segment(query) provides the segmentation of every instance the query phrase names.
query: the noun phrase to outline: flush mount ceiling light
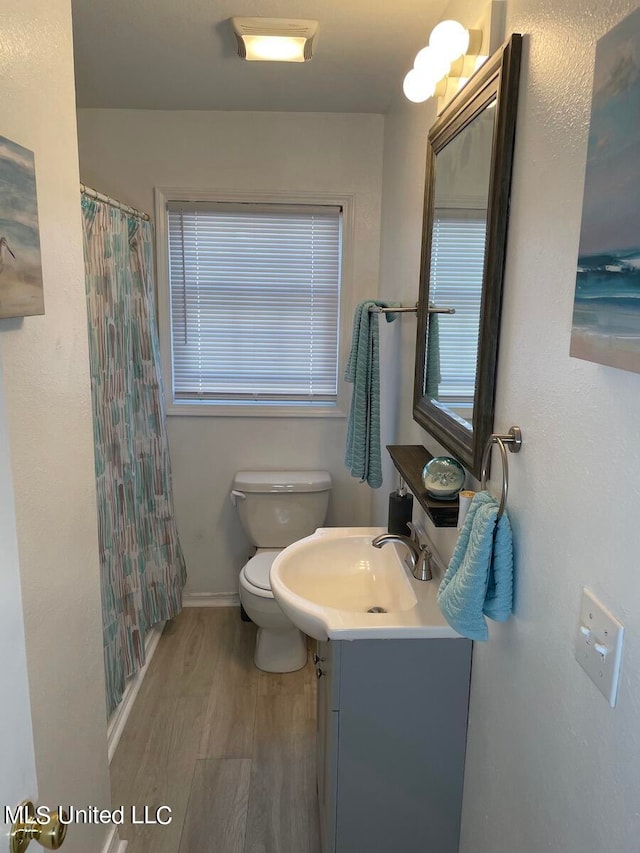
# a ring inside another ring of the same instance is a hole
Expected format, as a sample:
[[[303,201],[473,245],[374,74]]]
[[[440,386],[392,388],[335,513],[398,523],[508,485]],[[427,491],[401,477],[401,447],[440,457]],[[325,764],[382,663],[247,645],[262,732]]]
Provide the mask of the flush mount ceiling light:
[[[234,17],[231,19],[237,42],[238,55],[243,59],[250,61],[271,61],[304,62],[311,59],[314,44],[318,31],[318,21],[312,20],[248,17]]]
[[[442,97],[448,90],[448,78],[458,78],[458,87],[475,71],[478,64],[478,56],[482,43],[483,35],[481,30],[468,30],[459,22],[452,20],[441,21],[432,31],[427,46],[421,49],[416,56],[413,69],[406,75],[403,85],[403,90],[406,97],[413,102],[420,103],[434,96]]]

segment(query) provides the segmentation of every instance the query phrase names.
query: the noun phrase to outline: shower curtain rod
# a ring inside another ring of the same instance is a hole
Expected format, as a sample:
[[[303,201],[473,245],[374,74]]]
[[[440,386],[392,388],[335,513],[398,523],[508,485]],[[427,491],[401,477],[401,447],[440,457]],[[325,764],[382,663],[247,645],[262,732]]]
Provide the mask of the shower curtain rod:
[[[150,221],[150,216],[146,213],[129,206],[118,201],[92,188],[80,183],[80,192],[90,197],[110,205],[132,216],[134,216],[146,221]]]

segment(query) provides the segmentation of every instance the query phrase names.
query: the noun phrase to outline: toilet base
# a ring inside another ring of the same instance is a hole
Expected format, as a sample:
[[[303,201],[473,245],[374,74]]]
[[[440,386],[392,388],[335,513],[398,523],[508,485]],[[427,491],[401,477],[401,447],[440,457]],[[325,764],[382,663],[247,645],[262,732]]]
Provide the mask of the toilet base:
[[[283,630],[259,627],[258,629],[254,657],[254,663],[258,669],[268,672],[291,672],[303,668],[307,662],[307,647],[306,636],[295,627]]]

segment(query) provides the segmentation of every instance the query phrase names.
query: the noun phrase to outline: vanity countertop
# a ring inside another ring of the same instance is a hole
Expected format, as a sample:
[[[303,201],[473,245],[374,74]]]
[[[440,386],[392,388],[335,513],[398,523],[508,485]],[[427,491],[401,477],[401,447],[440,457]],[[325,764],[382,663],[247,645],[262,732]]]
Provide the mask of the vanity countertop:
[[[372,539],[388,531],[381,527],[355,527],[350,528],[320,528],[312,535],[285,548],[274,562],[271,572],[271,583],[274,594],[282,609],[301,630],[321,641],[329,639],[344,640],[441,638],[459,638],[459,634],[448,625],[437,604],[437,592],[443,568],[434,563],[434,579],[430,581],[415,580],[404,560],[406,550],[404,545],[390,542],[379,549],[371,546]],[[389,612],[371,614],[367,608],[378,605],[384,607]]]

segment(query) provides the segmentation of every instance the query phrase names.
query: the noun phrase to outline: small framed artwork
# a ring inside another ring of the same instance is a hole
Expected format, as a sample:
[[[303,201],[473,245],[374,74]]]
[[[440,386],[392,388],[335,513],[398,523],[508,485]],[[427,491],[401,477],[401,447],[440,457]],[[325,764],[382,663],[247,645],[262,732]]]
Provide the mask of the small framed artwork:
[[[34,160],[33,152],[5,138],[0,136],[0,318],[19,317],[44,314],[44,304]]]
[[[640,372],[640,8],[623,20],[597,42],[579,253],[577,269],[570,354],[575,357],[630,371]]]

